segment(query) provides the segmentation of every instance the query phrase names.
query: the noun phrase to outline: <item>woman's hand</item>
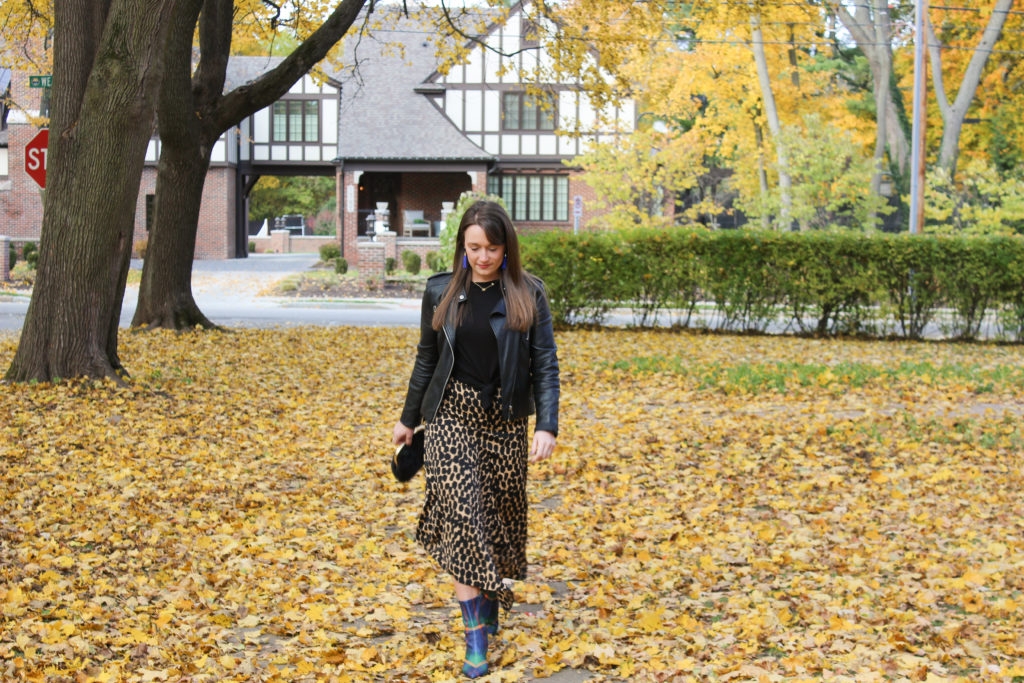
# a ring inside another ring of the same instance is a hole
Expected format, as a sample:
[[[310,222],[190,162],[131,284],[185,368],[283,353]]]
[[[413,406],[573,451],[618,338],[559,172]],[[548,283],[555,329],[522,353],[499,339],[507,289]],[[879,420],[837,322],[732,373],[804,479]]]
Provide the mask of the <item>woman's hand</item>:
[[[404,444],[408,445],[412,444],[414,431],[413,428],[408,427],[400,422],[398,422],[394,428],[393,433],[393,444],[397,446]]]
[[[554,450],[556,443],[556,438],[554,434],[550,432],[541,430],[534,433],[532,445],[530,452],[530,462],[538,462],[551,456]]]

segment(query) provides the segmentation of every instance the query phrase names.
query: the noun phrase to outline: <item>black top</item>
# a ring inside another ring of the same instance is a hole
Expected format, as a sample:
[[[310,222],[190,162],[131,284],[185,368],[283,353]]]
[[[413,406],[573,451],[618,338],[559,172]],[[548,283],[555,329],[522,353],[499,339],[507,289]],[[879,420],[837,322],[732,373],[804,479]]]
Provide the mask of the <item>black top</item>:
[[[478,389],[483,390],[488,397],[493,397],[496,388],[500,386],[500,374],[497,341],[490,323],[490,315],[502,297],[500,281],[496,280],[491,283],[483,283],[484,290],[475,283],[471,283],[469,289],[466,315],[462,323],[457,327],[453,374],[454,378]]]

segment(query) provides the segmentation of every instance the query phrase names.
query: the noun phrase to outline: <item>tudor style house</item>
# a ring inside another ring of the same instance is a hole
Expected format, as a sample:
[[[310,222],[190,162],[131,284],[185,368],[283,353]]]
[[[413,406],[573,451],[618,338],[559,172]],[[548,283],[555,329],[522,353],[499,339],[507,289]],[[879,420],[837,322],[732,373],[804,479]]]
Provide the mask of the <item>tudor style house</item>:
[[[428,37],[433,28],[403,17],[395,10],[392,30],[380,33],[380,40],[401,42],[405,50],[391,50],[358,63],[360,83],[342,84],[340,137],[338,147],[341,235],[344,252],[348,255],[373,223],[366,218],[385,205],[391,227],[401,241],[436,237],[446,202],[454,203],[465,190],[502,196],[520,230],[573,228],[574,208],[586,204],[593,194],[564,163],[581,153],[593,138],[597,117],[576,83],[549,84],[529,89],[519,79],[520,66],[528,68],[545,58],[520,7],[516,6],[505,24],[493,26],[464,62],[443,75],[437,69],[434,48]],[[635,116],[631,102],[623,102],[613,116],[619,129],[632,130]],[[592,134],[581,136],[570,134],[578,129]]]
[[[437,248],[439,229],[446,212],[467,190],[502,196],[520,230],[572,229],[578,214],[594,195],[567,164],[599,135],[631,130],[636,119],[632,101],[624,101],[600,120],[612,122],[606,131],[595,131],[599,118],[576,83],[550,83],[529,87],[519,80],[519,67],[545,61],[546,56],[520,6],[512,7],[507,22],[492,25],[473,43],[464,62],[441,74],[432,38],[436,26],[404,15],[399,8],[377,5],[376,27],[370,36],[351,37],[346,45],[349,68],[328,73],[321,83],[306,75],[281,99],[224,134],[215,147],[204,190],[196,249],[196,258],[243,258],[254,241],[260,250],[314,251],[325,239],[279,238],[284,230],[271,231],[269,238],[250,234],[246,197],[260,176],[329,175],[337,177],[338,199],[335,237],[349,263],[358,264],[361,245],[384,240],[393,254],[408,249],[423,254]],[[39,212],[11,211],[11,207],[40,201],[30,182],[14,184],[32,195],[13,198],[10,183],[0,185],[0,233],[38,237]],[[145,240],[152,211],[160,143],[156,136],[149,145],[136,216],[136,241]],[[227,90],[258,77],[280,60],[267,57],[241,57],[230,60]],[[25,170],[11,161],[10,176],[22,176]],[[33,135],[26,130],[10,140],[27,141]],[[10,160],[24,152],[11,148]]]

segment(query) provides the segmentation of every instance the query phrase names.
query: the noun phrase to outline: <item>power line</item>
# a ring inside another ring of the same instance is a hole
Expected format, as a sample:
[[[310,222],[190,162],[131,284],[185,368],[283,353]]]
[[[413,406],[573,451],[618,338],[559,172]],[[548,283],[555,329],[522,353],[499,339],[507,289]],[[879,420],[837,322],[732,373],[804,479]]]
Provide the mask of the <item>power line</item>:
[[[796,46],[802,48],[834,48],[836,43],[827,41],[805,41],[763,40],[761,44],[779,46]],[[718,40],[697,38],[687,39],[687,43],[710,45],[748,46],[751,42],[740,40]],[[434,32],[404,29],[374,29],[374,33],[412,34],[413,35],[432,36],[436,35]],[[945,50],[974,51],[977,47],[948,45],[938,44],[929,44],[929,47],[938,47]],[[988,53],[1002,55],[1024,55],[1024,50],[1004,50],[990,49]],[[678,40],[668,38],[656,38],[647,42],[678,45]],[[867,43],[856,43],[857,46],[881,47],[884,43],[869,42]],[[503,34],[509,37],[522,37],[509,34]],[[573,40],[583,41],[583,39],[574,37]]]

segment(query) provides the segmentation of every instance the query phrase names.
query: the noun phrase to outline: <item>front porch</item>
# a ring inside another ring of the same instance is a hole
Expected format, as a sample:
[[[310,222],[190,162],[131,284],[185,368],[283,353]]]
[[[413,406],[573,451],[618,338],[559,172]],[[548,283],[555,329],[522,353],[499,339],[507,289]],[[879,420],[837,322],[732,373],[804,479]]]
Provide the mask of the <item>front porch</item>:
[[[350,162],[339,170],[340,241],[343,256],[355,267],[359,268],[364,252],[376,254],[383,248],[381,260],[388,257],[398,259],[401,253],[407,250],[417,253],[424,260],[428,252],[438,250],[441,226],[464,192],[486,190],[487,168],[483,163],[465,164],[363,164],[361,168]]]

